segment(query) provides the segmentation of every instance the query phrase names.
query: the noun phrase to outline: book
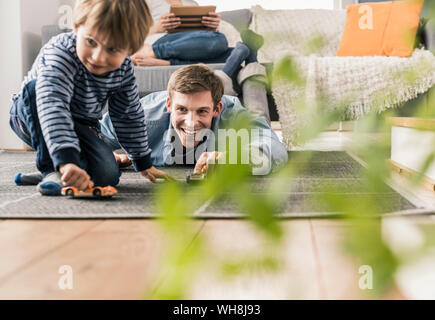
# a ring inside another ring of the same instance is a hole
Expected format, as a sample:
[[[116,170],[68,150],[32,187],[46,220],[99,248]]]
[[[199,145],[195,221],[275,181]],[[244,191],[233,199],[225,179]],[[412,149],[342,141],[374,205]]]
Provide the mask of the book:
[[[197,30],[202,30],[215,31],[215,29],[209,28],[202,24],[202,16],[208,16],[210,12],[216,12],[216,6],[171,6],[170,12],[181,19],[181,23],[179,27],[172,29],[168,30],[168,33],[172,33],[179,32]]]

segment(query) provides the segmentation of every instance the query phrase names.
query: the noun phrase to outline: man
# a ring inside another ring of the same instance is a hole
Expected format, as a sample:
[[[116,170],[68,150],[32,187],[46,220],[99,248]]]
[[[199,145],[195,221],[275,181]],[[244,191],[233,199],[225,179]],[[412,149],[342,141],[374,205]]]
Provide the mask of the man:
[[[254,118],[241,104],[237,97],[223,96],[224,91],[222,82],[212,69],[204,65],[199,64],[187,66],[177,70],[171,77],[168,86],[168,91],[151,94],[141,100],[145,114],[149,145],[152,150],[151,157],[153,165],[159,166],[195,164],[195,173],[202,173],[207,171],[209,163],[231,163],[235,162],[252,165],[252,174],[257,175],[269,174],[274,168],[287,162],[288,158],[286,149],[263,117]],[[101,123],[101,130],[103,134],[115,150],[120,148],[109,116],[107,113]],[[245,127],[235,129],[231,127],[234,123],[245,123]]]

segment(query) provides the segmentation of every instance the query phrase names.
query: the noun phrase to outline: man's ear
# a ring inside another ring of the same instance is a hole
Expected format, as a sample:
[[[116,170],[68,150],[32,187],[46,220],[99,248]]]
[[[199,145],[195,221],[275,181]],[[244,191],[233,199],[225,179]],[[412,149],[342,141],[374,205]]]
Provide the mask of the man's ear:
[[[223,108],[223,104],[221,100],[217,105],[215,109],[214,110],[213,117],[216,118],[221,114]]]
[[[166,101],[166,108],[169,114],[170,113],[172,112],[171,104],[171,100],[169,96]]]

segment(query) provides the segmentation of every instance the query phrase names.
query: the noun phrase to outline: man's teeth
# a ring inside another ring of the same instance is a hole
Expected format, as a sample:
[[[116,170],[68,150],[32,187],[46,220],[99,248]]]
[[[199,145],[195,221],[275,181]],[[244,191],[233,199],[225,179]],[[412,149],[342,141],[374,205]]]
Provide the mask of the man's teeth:
[[[192,131],[185,129],[184,128],[185,133],[189,135],[193,135],[197,132],[196,131]]]

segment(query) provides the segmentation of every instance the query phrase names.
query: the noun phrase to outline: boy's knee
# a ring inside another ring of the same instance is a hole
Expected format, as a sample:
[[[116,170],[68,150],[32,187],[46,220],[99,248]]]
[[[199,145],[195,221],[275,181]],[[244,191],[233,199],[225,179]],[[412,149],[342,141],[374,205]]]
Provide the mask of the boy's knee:
[[[92,175],[92,178],[95,185],[104,187],[107,186],[115,186],[119,184],[121,173],[118,166],[116,162],[113,164],[104,164],[104,167],[101,167],[94,171]]]
[[[110,172],[112,173],[105,173],[105,175],[103,176],[97,176],[93,178],[93,181],[96,186],[103,186],[101,187],[110,186],[117,186],[119,183],[120,173]]]

